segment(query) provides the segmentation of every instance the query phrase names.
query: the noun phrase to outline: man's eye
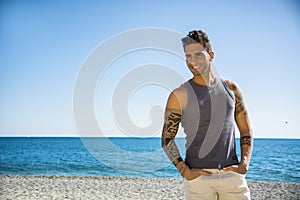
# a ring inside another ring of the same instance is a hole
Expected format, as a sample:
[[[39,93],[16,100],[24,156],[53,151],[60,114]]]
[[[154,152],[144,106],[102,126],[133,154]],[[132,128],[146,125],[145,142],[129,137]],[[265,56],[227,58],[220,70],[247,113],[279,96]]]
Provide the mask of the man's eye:
[[[196,56],[201,57],[205,56],[204,55],[203,53],[197,53]]]

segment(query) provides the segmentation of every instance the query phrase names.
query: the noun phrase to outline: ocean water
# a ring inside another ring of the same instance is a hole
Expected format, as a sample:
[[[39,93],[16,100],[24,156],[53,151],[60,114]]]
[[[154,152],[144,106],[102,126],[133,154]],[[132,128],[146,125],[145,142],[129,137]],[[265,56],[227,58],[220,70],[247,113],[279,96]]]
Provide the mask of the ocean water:
[[[47,137],[15,138],[17,137],[2,137],[0,140],[0,174],[11,175],[54,175],[77,176],[117,176],[140,177],[179,178],[180,176],[176,169],[167,159],[161,150],[161,143],[160,138],[150,138],[146,139],[136,138],[79,138]],[[248,181],[281,182],[293,182],[300,183],[300,139],[255,139],[254,144],[254,149],[251,162],[250,169],[246,177]],[[185,140],[182,138],[175,139],[183,155]],[[235,143],[239,144],[238,138]],[[237,149],[238,154],[240,149]]]

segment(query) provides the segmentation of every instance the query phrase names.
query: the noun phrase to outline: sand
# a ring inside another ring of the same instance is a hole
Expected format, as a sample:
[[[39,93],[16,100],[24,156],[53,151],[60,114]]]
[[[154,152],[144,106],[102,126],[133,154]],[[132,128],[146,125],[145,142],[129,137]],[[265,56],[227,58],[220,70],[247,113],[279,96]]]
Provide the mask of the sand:
[[[164,199],[170,199],[174,200],[185,199],[184,194],[182,179],[145,178],[108,177],[99,177],[45,176],[12,176],[2,175],[0,178],[0,199],[6,200],[31,199],[84,199],[84,200],[91,199],[106,199],[110,200],[125,199],[151,199],[155,200]],[[293,199],[300,199],[300,184],[292,183],[275,183],[253,182],[248,182],[251,192],[252,200],[260,200],[270,199],[274,200]]]

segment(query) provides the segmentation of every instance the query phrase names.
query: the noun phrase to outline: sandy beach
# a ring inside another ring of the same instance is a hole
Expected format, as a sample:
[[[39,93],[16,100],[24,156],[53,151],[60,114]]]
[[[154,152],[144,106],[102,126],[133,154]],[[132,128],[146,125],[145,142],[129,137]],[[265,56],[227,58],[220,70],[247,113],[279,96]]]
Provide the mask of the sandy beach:
[[[118,199],[151,199],[155,200],[162,199],[185,199],[184,194],[182,179],[145,178],[108,177],[84,177],[62,176],[12,176],[2,175],[0,178],[0,200],[34,199],[84,199],[107,199],[111,200]],[[288,199],[300,199],[300,184],[292,183],[276,183],[248,182],[253,200],[278,199],[279,200]]]

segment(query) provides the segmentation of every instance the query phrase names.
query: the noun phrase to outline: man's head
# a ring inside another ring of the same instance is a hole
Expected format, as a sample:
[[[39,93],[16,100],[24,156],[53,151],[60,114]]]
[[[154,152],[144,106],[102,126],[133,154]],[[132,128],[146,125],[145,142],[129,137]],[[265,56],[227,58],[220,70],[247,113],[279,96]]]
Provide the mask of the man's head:
[[[214,55],[210,42],[205,32],[204,32],[200,30],[198,31],[191,31],[186,37],[182,38],[182,41],[186,58],[186,63],[190,70],[194,75],[206,75],[211,71],[211,67],[210,63],[212,62]]]

